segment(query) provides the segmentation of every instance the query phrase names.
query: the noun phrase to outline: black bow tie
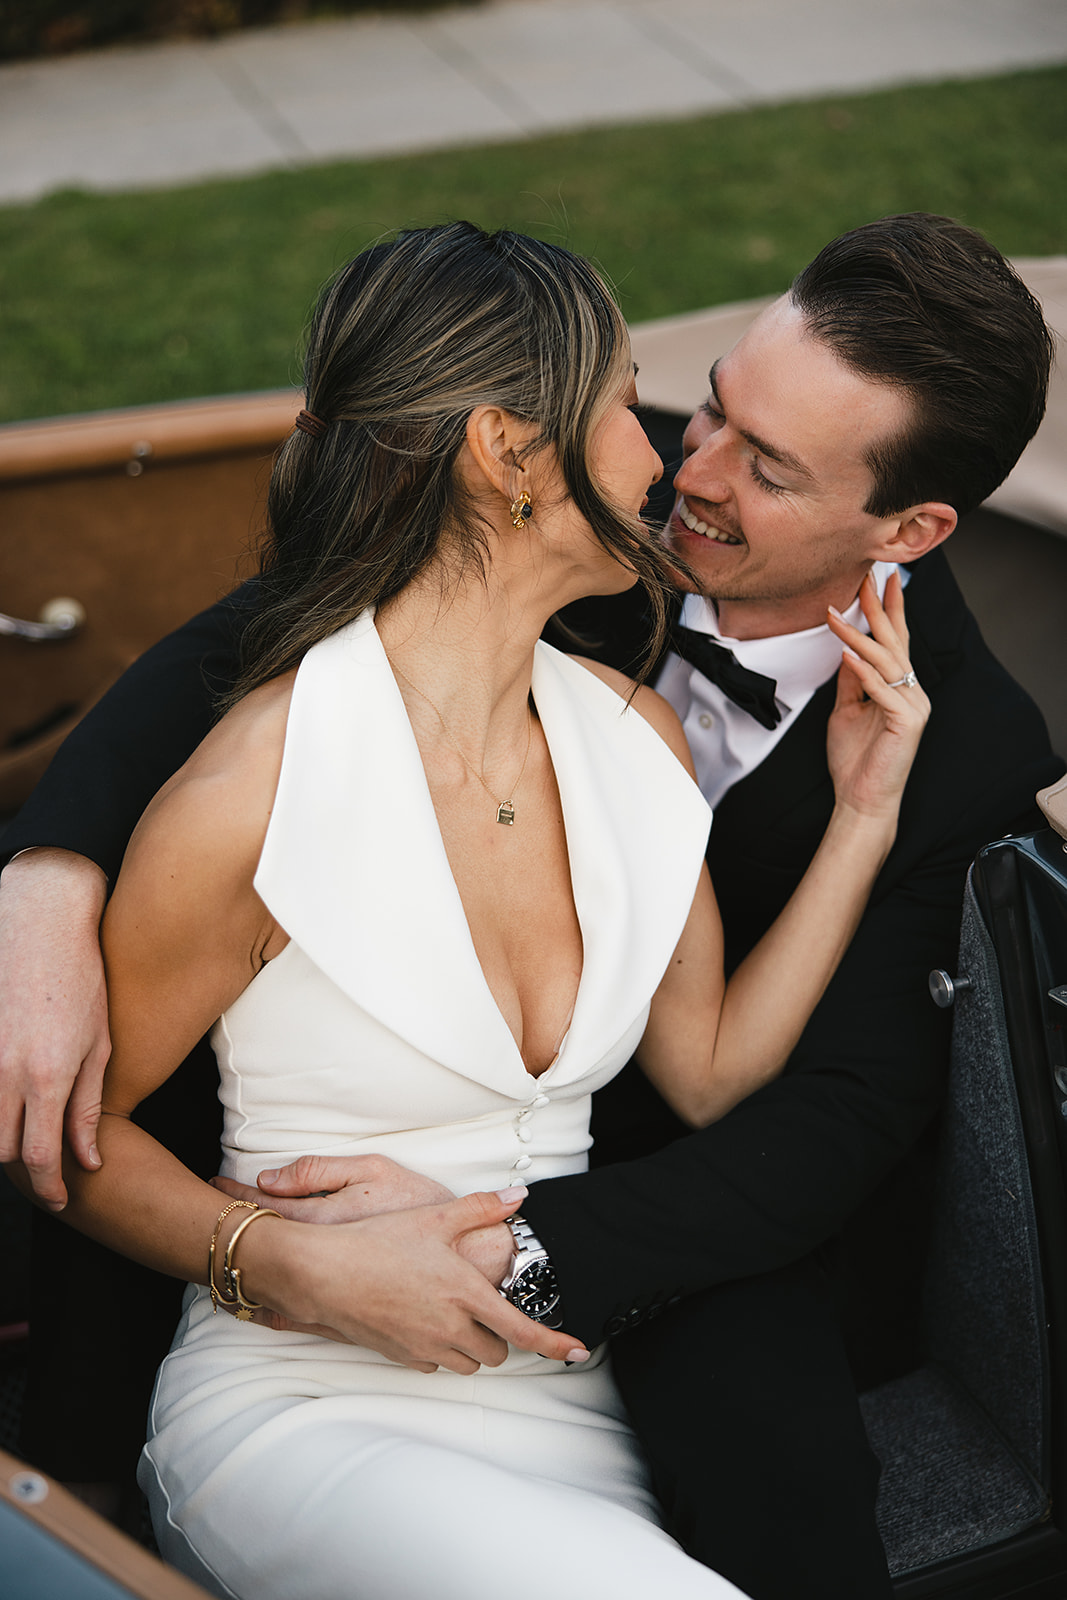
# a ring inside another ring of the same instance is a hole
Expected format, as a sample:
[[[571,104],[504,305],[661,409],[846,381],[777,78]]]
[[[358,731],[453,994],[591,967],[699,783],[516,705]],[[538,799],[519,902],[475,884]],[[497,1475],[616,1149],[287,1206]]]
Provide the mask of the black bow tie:
[[[775,702],[776,680],[743,666],[729,649],[706,634],[676,623],[671,630],[671,645],[676,653],[724,692],[730,700],[768,730],[774,729],[781,720],[781,713]]]

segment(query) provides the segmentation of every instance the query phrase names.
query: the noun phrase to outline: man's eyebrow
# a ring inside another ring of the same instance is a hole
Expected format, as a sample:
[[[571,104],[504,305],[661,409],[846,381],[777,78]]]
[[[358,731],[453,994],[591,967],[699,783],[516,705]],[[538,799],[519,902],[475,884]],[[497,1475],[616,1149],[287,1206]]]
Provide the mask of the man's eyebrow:
[[[745,440],[764,456],[806,480],[814,481],[815,476],[804,463],[790,452],[772,445],[754,433],[736,426],[736,430]],[[717,375],[722,359],[715,362],[709,373],[709,384],[713,398],[721,411],[722,405],[718,390]]]

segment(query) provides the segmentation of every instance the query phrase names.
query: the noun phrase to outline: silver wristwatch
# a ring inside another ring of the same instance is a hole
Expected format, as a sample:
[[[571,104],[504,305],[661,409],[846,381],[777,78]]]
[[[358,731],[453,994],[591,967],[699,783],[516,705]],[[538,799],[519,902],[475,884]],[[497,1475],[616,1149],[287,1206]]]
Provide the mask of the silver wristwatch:
[[[531,1319],[551,1328],[559,1328],[562,1323],[559,1288],[555,1270],[547,1253],[528,1222],[520,1215],[514,1215],[506,1221],[515,1241],[516,1252],[498,1292]]]

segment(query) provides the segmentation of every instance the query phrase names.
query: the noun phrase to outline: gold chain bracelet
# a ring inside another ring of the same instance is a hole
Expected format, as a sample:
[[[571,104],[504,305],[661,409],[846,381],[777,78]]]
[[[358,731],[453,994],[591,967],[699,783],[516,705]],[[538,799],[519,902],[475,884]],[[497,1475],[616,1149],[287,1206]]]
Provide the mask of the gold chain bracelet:
[[[228,1304],[216,1287],[215,1268],[216,1248],[222,1224],[226,1217],[237,1208],[244,1208],[254,1211],[260,1209],[254,1203],[235,1199],[223,1209],[218,1218],[211,1238],[209,1250],[209,1270],[208,1279],[213,1309],[213,1315],[217,1313],[219,1304]]]
[[[222,1275],[225,1293],[219,1295],[220,1302],[228,1309],[236,1306],[234,1314],[237,1320],[244,1321],[250,1320],[254,1312],[262,1308],[261,1303],[249,1301],[244,1297],[241,1287],[241,1269],[233,1265],[233,1254],[239,1238],[255,1222],[265,1217],[281,1217],[280,1212],[267,1208],[253,1207],[251,1215],[239,1223],[229,1241],[224,1258]]]

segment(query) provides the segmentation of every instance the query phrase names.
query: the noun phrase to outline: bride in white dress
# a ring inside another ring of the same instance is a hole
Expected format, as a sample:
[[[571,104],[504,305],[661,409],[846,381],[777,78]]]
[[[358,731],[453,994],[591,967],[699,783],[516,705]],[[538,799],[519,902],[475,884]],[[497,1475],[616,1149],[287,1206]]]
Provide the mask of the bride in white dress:
[[[525,1183],[585,1166],[591,1094],[636,1052],[662,1093],[694,1125],[709,1121],[777,1072],[838,961],[894,835],[898,802],[925,718],[925,696],[888,687],[909,670],[899,591],[864,602],[873,637],[832,622],[850,647],[831,734],[837,804],[825,842],[789,908],[727,987],[723,982],[720,922],[702,859],[709,821],[674,714],[652,693],[537,642],[548,617],[571,599],[647,583],[659,605],[668,561],[639,515],[661,467],[639,424],[626,328],[596,272],[558,247],[458,224],[405,234],[356,258],[325,293],[309,338],[307,404],[274,469],[263,607],[234,705],[148,810],[132,841],[104,923],[114,1042],[100,1129],[101,1172],[72,1175],[71,1221],[190,1285],[184,1317],[158,1381],[141,1475],[164,1554],[216,1593],[252,1600],[482,1600],[509,1595],[724,1597],[738,1593],[664,1535],[604,1357],[498,1303],[514,1343],[501,1365],[490,1333],[476,1349],[404,1365],[360,1323],[371,1222],[324,1227],[227,1206],[129,1119],[212,1023],[225,1109],[223,1172],[244,1183],[305,1153],[383,1153],[461,1193],[504,1191],[484,1208],[490,1222],[516,1210]],[[244,1306],[267,1305],[307,1330],[281,1332],[248,1319]],[[778,1006],[768,1015],[760,976],[773,968]],[[215,1316],[212,1290],[240,1316]]]

